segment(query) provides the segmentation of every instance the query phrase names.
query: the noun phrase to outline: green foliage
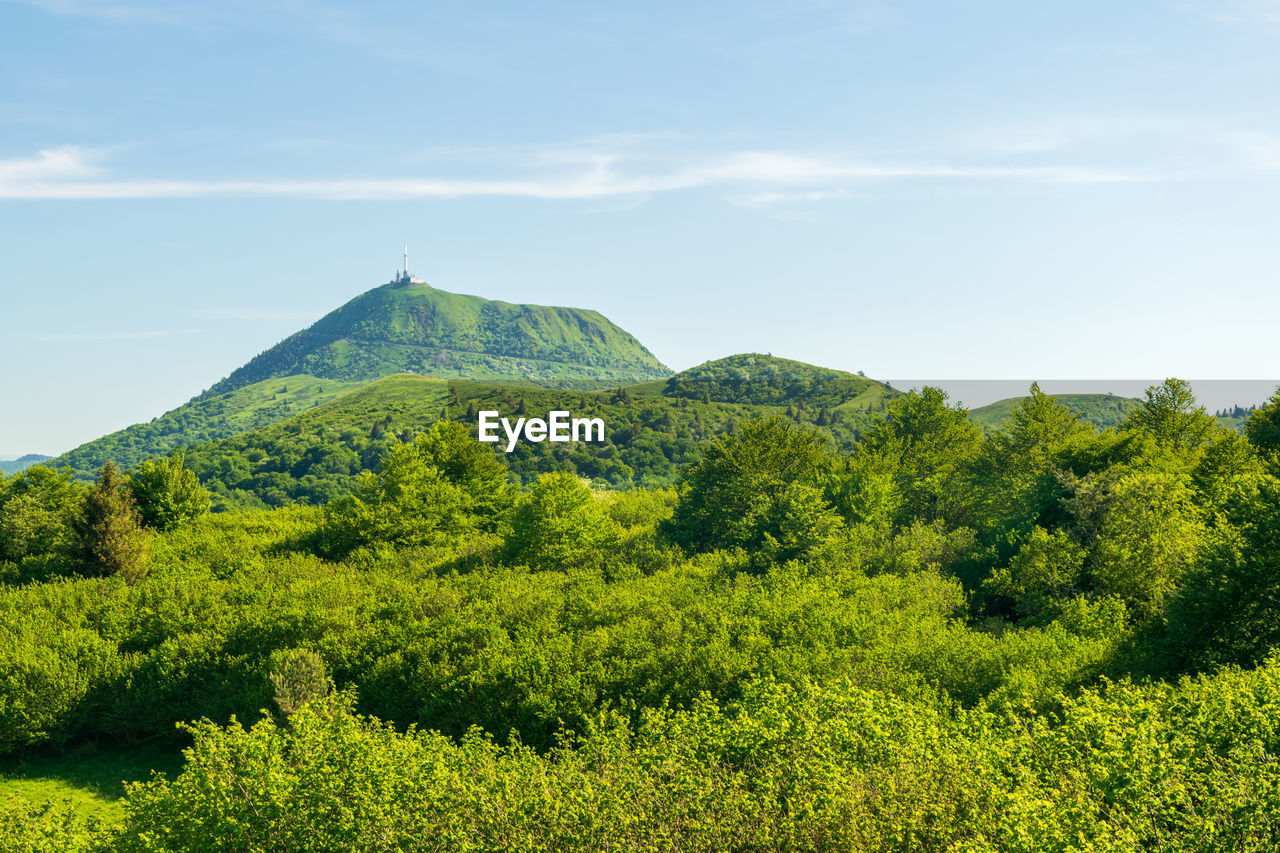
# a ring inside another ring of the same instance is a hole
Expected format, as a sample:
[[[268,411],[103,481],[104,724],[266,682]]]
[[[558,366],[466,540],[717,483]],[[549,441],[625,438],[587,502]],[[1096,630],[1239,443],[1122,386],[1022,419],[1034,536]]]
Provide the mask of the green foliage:
[[[887,527],[898,517],[901,510],[902,498],[896,479],[896,458],[872,451],[853,453],[843,461],[843,465],[827,481],[827,495],[832,505],[848,523]]]
[[[515,508],[505,546],[507,558],[513,563],[540,569],[569,569],[603,564],[605,553],[617,542],[620,532],[617,524],[591,492],[577,477],[566,473],[544,474]]]
[[[1193,569],[1170,606],[1167,624],[1154,626],[1151,668],[1161,672],[1207,669],[1222,664],[1256,665],[1273,647],[1280,646],[1280,483],[1273,479],[1266,480],[1248,507],[1238,540],[1217,542],[1206,559]]]
[[[1263,406],[1257,409],[1250,417],[1245,426],[1245,433],[1250,443],[1269,459],[1274,472],[1280,473],[1280,389]]]
[[[427,461],[437,468],[445,479],[463,491],[467,498],[467,511],[480,517],[482,527],[492,529],[503,512],[510,507],[512,500],[507,469],[487,446],[479,442],[468,428],[456,422],[442,421],[435,424],[427,433],[416,440],[415,449]]]
[[[1037,615],[1056,603],[1069,599],[1083,588],[1082,575],[1086,552],[1062,531],[1050,532],[1036,526],[1007,567],[998,568],[983,584],[988,593],[1000,596],[1011,602],[1016,613],[1022,616]]]
[[[250,480],[241,493],[286,501],[339,489],[324,509],[299,506],[210,515],[154,533],[146,575],[83,577],[39,569],[60,547],[57,520],[79,513],[82,487],[46,470],[0,481],[0,522],[12,504],[16,547],[0,573],[0,754],[97,743],[193,744],[181,774],[131,788],[124,824],[101,832],[48,808],[10,808],[0,837],[118,850],[317,849],[1093,850],[1188,849],[1274,850],[1280,842],[1280,639],[1279,486],[1263,448],[1219,427],[1195,434],[1196,419],[1138,417],[1124,431],[1099,430],[1033,386],[998,433],[983,434],[933,388],[889,402],[888,419],[855,445],[841,406],[809,406],[827,386],[788,391],[790,408],[710,401],[713,381],[672,398],[649,386],[572,393],[393,377],[258,433],[187,453],[190,466]],[[552,407],[607,414],[611,441],[587,454],[545,444],[507,455],[475,440],[469,426],[479,408],[514,409],[521,401],[532,416]],[[685,464],[681,488],[598,489],[578,476],[603,465],[608,484],[670,482]],[[94,489],[99,503],[119,511],[118,486]],[[270,706],[279,715],[242,727]]]
[[[61,556],[70,552],[74,538],[73,526],[79,514],[84,489],[74,482],[66,471],[56,471],[41,465],[34,465],[10,478],[0,477],[0,562],[7,561],[18,563],[29,557]]]
[[[93,718],[90,695],[104,685],[119,671],[119,654],[117,645],[88,626],[50,619],[47,611],[38,608],[33,614],[16,608],[5,612],[0,620],[0,754],[40,743],[65,741]]]
[[[283,730],[267,719],[248,729],[198,724],[183,774],[132,788],[130,817],[117,842],[122,850],[406,849],[639,850],[905,851],[959,849],[1122,851],[1153,848],[1269,851],[1280,838],[1280,773],[1274,704],[1280,696],[1275,664],[1253,673],[1227,672],[1218,678],[1150,688],[1119,684],[1066,703],[1059,721],[1014,719],[980,712],[956,712],[926,700],[901,699],[843,684],[790,688],[765,682],[752,685],[739,701],[721,705],[703,698],[687,711],[650,710],[632,726],[608,715],[543,757],[516,743],[502,748],[475,731],[456,742],[428,732],[400,733],[374,719],[355,715],[344,701],[304,709]]]
[[[1170,377],[1160,385],[1147,389],[1144,399],[1126,418],[1121,427],[1126,430],[1140,431],[1151,436],[1159,446],[1175,451],[1186,451],[1196,448],[1206,441],[1214,427],[1213,419],[1207,414],[1203,406],[1198,406],[1190,384],[1184,380]]]
[[[165,459],[151,459],[142,462],[135,473],[128,478],[128,487],[143,521],[148,527],[164,530],[199,519],[209,512],[211,503],[209,493],[199,482],[195,474],[185,467],[183,454],[179,452]]]
[[[424,446],[413,444],[394,444],[384,459],[380,473],[376,475],[366,472],[358,479],[352,493],[326,505],[323,538],[332,552],[346,555],[360,546],[377,545],[412,547],[440,545],[477,528],[477,518],[469,512],[471,497],[459,486],[448,480],[433,463]]]
[[[1105,508],[1091,567],[1091,572],[1100,591],[1122,598],[1132,611],[1140,615],[1152,615],[1160,610],[1205,545],[1206,531],[1193,503],[1191,490],[1185,477],[1160,471],[1134,471],[1123,476],[1115,485]]]
[[[673,540],[691,551],[706,551],[718,548],[760,548],[768,539],[801,541],[810,535],[793,527],[805,518],[825,528],[830,526],[822,498],[813,491],[830,469],[833,461],[821,437],[782,418],[747,421],[734,433],[722,437],[707,447],[699,461],[686,471],[679,502],[666,529]],[[786,532],[782,529],[784,522],[792,526]]]
[[[306,649],[282,649],[273,653],[270,660],[269,678],[274,690],[274,702],[283,718],[289,718],[309,703],[321,700],[329,695],[333,686],[323,659],[316,652]]]
[[[947,519],[956,519],[964,499],[963,475],[965,468],[978,452],[981,432],[969,419],[963,407],[953,408],[948,405],[946,392],[927,386],[919,392],[913,391],[894,400],[889,404],[885,419],[877,423],[863,437],[857,451],[892,458],[895,464],[894,478],[901,500],[898,518]]]
[[[129,489],[113,463],[108,462],[101,472],[97,481],[85,496],[82,513],[75,523],[76,545],[82,573],[91,576],[118,576],[131,583],[137,582],[146,572],[149,553],[149,541]]]
[[[37,804],[15,796],[0,800],[0,848],[9,853],[86,853],[111,849],[112,834],[95,820],[84,821],[70,806],[49,802]]]

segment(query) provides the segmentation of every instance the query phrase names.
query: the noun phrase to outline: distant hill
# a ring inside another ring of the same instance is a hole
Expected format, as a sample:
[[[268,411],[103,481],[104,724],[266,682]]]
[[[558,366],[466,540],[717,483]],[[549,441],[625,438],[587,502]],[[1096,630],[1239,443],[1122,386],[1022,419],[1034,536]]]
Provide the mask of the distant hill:
[[[396,281],[368,291],[255,358],[212,387],[204,396],[214,396],[271,378],[302,374],[346,382],[362,382],[397,373],[414,373],[438,378],[512,382],[551,387],[636,383],[668,376],[672,373],[636,339],[594,310],[515,304],[447,292],[417,281]]]
[[[1101,428],[1118,426],[1130,410],[1140,403],[1137,399],[1106,394],[1057,394],[1052,397],[1085,420]],[[1015,397],[1002,400],[970,411],[970,418],[981,426],[990,429],[999,429],[1002,423],[1026,397]]]
[[[1141,403],[1139,399],[1105,394],[1060,394],[1051,396],[1087,421],[1101,428],[1117,427],[1134,407]],[[977,423],[987,429],[1000,429],[1003,422],[1017,405],[1026,397],[1016,397],[999,401],[970,411],[970,417]],[[1220,426],[1241,432],[1253,408],[1237,407],[1214,413],[1215,419]]]
[[[471,382],[450,382],[409,375],[390,376],[358,388],[288,420],[187,449],[187,462],[215,493],[219,507],[325,502],[345,492],[356,472],[375,468],[393,439],[407,439],[444,417],[475,428],[479,410],[497,410],[508,416],[545,417],[548,410],[564,409],[579,417],[599,417],[605,420],[607,441],[601,444],[520,443],[510,455],[494,449],[519,480],[527,482],[546,471],[567,470],[617,487],[674,483],[681,467],[696,458],[702,444],[745,420],[770,415],[788,416],[817,430],[843,451],[851,448],[861,433],[882,416],[883,403],[898,393],[872,380],[791,361],[755,355],[720,360],[732,366],[754,358],[761,377],[759,392],[739,384],[722,399],[705,399],[712,391],[708,377],[719,377],[719,369],[696,368],[672,378],[679,394],[698,388],[693,396],[666,394],[664,381],[606,390],[553,389]],[[798,380],[805,376],[826,378],[806,385]],[[847,398],[833,390],[846,381]],[[767,398],[767,404],[740,401]]]
[[[92,477],[110,459],[125,469],[180,447],[220,439],[286,419],[383,376],[408,372],[444,379],[464,379],[531,386],[601,388],[665,378],[671,374],[640,342],[597,312],[584,309],[513,304],[446,292],[414,280],[401,280],[370,290],[255,358],[188,403],[152,420],[91,441],[55,459],[53,465],[72,467],[84,480]]]
[[[661,384],[662,395],[689,399],[767,405],[798,405],[828,409],[878,406],[899,393],[886,384],[862,376],[792,360],[750,352],[714,360],[674,375]],[[645,388],[655,388],[659,383],[652,383]]]
[[[34,453],[24,455],[16,459],[0,460],[0,472],[11,474],[16,473],[32,465],[44,462],[49,460],[53,457]]]

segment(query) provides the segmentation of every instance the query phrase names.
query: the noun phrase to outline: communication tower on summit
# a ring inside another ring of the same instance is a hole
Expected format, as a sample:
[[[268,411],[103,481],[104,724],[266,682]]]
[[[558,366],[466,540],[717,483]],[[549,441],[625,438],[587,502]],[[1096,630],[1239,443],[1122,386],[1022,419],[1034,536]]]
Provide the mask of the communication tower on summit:
[[[408,251],[406,242],[403,252],[403,269],[398,271],[391,283],[398,284],[426,283],[424,281],[413,276],[409,273],[408,266]]]

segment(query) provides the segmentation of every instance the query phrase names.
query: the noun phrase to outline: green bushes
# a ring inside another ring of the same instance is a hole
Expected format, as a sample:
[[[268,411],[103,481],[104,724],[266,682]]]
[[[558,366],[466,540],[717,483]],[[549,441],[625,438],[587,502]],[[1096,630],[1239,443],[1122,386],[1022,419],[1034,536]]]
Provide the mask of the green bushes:
[[[688,711],[646,710],[633,725],[606,714],[543,756],[516,742],[501,748],[475,730],[456,741],[428,732],[399,733],[375,719],[352,715],[348,699],[305,707],[284,730],[267,718],[249,729],[198,724],[184,772],[175,779],[135,785],[130,792],[130,815],[115,845],[122,850],[446,849],[451,850],[964,850],[1126,850],[1153,848],[1266,851],[1280,841],[1280,768],[1275,759],[1280,680],[1274,662],[1256,673],[1233,672],[1172,687],[1113,686],[1069,702],[1058,719],[1021,720],[982,712],[962,712],[928,700],[899,698],[845,684],[784,686],[762,681],[749,686],[740,700],[722,705],[701,697]]]
[[[390,451],[381,472],[323,510],[300,507],[208,516],[152,533],[146,574],[39,580],[27,548],[63,547],[82,498],[57,475],[39,473],[0,482],[0,518],[12,508],[22,560],[0,587],[0,752],[77,741],[195,738],[183,776],[133,789],[128,822],[106,849],[420,849],[992,850],[1276,849],[1280,782],[1280,658],[1275,657],[1280,486],[1253,444],[1215,432],[1201,436],[1187,405],[1116,435],[1085,427],[1042,394],[1015,409],[1007,436],[983,439],[965,428],[938,394],[895,400],[890,425],[843,461],[813,432],[779,420],[744,424],[714,444],[678,489],[603,492],[566,473],[545,474],[518,495],[490,451],[450,424]],[[14,822],[73,845],[91,836],[53,811],[12,810]],[[1130,684],[1126,673],[1175,678],[1189,670],[1207,673],[1193,680]],[[227,721],[259,719],[264,708],[279,714],[246,730]],[[186,735],[173,726],[207,717]]]
[[[200,484],[194,472],[185,468],[183,454],[176,453],[168,458],[146,460],[140,463],[137,470],[128,480],[129,489],[144,523],[151,528],[165,530],[194,521],[209,513],[211,505],[210,493]]]
[[[511,530],[506,541],[506,558],[514,564],[523,564],[534,568],[566,570],[579,567],[604,565],[605,552],[617,543],[620,533],[618,525],[586,486],[574,474],[557,473],[542,475],[528,494],[516,507],[511,517]]]

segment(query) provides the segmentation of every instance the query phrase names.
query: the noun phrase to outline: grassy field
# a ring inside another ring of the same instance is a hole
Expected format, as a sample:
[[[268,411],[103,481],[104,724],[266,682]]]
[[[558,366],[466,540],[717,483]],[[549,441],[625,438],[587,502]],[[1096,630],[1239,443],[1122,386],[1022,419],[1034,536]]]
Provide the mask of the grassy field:
[[[121,803],[125,792],[124,783],[150,779],[153,769],[172,777],[181,769],[181,754],[171,749],[157,750],[152,748],[100,749],[85,746],[63,752],[0,759],[0,801],[14,795],[40,804],[48,800],[69,803],[75,811],[86,817],[95,816],[109,823],[118,822],[125,815]]]

